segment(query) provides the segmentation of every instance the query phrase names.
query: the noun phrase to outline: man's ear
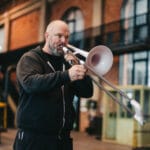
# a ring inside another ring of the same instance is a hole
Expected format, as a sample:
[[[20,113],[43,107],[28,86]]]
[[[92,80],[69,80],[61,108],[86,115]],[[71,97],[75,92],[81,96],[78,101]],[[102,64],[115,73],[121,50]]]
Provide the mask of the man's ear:
[[[45,32],[45,37],[46,41],[49,35],[48,32]]]

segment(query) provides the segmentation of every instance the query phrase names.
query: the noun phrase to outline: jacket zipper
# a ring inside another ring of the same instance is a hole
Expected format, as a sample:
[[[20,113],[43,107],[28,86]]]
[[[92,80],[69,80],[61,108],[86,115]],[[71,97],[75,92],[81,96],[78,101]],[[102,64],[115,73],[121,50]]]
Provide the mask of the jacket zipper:
[[[62,125],[59,130],[58,134],[58,138],[61,139],[61,133],[64,127],[66,119],[65,121],[65,101],[64,90],[64,86],[61,87],[62,91],[63,103],[63,112]],[[56,72],[54,68],[50,62],[48,60],[47,63],[49,66],[53,71],[54,72]],[[65,67],[63,64],[63,72],[65,68]]]
[[[62,126],[59,131],[58,138],[61,139],[61,133],[64,127],[65,123],[65,103],[64,90],[64,86],[62,86],[62,90],[63,102],[63,121],[62,119],[63,123],[62,121]]]

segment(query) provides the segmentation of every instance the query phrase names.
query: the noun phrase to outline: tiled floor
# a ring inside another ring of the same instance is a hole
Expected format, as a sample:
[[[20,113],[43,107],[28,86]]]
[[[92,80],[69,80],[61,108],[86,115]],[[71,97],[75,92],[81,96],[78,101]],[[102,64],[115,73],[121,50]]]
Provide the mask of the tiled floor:
[[[113,143],[103,142],[99,140],[97,140],[94,136],[90,136],[86,133],[76,132],[72,132],[72,136],[74,140],[74,150],[131,150],[131,148],[127,146],[115,144]],[[6,132],[1,134],[1,141],[2,143],[0,145],[0,150],[12,150],[12,145],[16,132],[16,130],[14,129],[10,129]]]

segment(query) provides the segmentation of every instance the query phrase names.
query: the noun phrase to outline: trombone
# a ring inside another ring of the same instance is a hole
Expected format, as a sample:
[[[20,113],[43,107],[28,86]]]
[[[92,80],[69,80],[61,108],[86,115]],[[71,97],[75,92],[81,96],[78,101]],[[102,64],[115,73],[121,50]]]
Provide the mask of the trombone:
[[[134,110],[134,111],[132,110],[122,103],[110,92],[102,85],[98,82],[91,76],[92,79],[95,84],[102,90],[107,94],[117,103],[132,115],[135,120],[141,125],[143,125],[145,121],[144,120],[144,119],[141,107],[139,103],[134,99],[129,98],[129,97],[127,94],[116,87],[110,82],[103,77],[110,69],[112,67],[113,61],[113,55],[110,49],[107,47],[103,45],[100,45],[93,48],[88,52],[85,51],[75,47],[69,44],[67,44],[67,46],[62,48],[65,55],[66,54],[68,53],[71,54],[80,64],[84,64],[88,71],[94,75],[95,75],[105,83],[109,86],[114,89],[123,97],[130,103]],[[85,58],[85,61],[82,60],[77,57],[77,53],[78,54]]]

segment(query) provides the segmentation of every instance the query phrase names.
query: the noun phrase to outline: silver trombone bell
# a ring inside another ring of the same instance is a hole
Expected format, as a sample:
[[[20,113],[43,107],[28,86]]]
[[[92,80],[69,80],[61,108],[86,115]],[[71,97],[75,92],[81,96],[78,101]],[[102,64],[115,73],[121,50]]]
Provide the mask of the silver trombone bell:
[[[99,46],[97,46],[92,49],[91,50],[88,56],[87,57],[86,61],[86,65],[92,68],[93,68],[93,69],[97,74],[102,76],[103,75],[104,75],[109,71],[112,66],[113,62],[113,55],[111,51],[108,47],[101,45]]]

